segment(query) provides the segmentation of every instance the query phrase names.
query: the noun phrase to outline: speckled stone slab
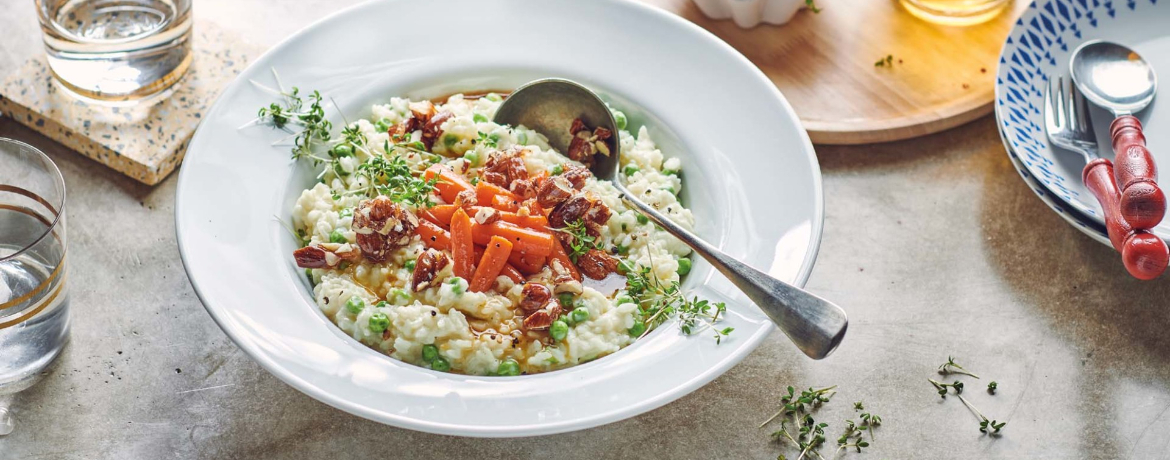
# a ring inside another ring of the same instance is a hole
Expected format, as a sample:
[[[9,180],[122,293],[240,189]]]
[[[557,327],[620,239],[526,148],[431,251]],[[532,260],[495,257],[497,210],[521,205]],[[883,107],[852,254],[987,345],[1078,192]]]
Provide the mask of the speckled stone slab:
[[[246,67],[251,58],[259,55],[262,49],[247,43],[211,23],[198,21],[194,31],[191,66],[187,73],[176,85],[171,95],[156,102],[128,107],[109,107],[85,102],[74,97],[60,87],[54,79],[42,54],[30,60],[0,85],[0,112],[78,152],[148,185],[155,185],[170,174],[182,160],[186,146],[205,112],[215,100],[221,89]]]

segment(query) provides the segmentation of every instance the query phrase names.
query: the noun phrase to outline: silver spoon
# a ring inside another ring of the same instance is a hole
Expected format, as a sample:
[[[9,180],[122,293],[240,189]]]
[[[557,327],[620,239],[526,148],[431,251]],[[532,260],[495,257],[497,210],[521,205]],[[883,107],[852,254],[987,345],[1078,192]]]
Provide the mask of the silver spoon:
[[[497,111],[493,121],[499,124],[528,127],[546,136],[551,147],[565,153],[571,140],[569,128],[574,118],[579,118],[590,128],[603,127],[616,134],[607,141],[611,156],[598,154],[592,171],[598,179],[611,181],[622,195],[623,200],[693,249],[702,256],[753,300],[796,345],[803,352],[813,359],[821,359],[827,356],[839,345],[845,334],[848,323],[846,314],[841,308],[826,300],[775,278],[729,256],[677,224],[633,195],[619,179],[620,152],[616,123],[609,109],[595,93],[579,84],[568,80],[551,78],[533,81],[520,87],[505,99]]]
[[[1154,228],[1162,220],[1166,210],[1165,196],[1157,184],[1156,165],[1147,148],[1140,121],[1132,115],[1148,106],[1154,98],[1157,88],[1157,80],[1153,68],[1135,51],[1118,43],[1096,40],[1084,43],[1074,50],[1070,65],[1071,75],[1079,91],[1091,102],[1112,112],[1115,118],[1110,127],[1111,144],[1115,153],[1115,173],[1121,194],[1120,211],[1126,222],[1137,231]]]

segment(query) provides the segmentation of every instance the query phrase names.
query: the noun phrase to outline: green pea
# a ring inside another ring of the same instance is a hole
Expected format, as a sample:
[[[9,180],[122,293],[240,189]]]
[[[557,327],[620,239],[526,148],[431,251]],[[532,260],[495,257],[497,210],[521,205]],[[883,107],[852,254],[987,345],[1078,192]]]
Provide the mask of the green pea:
[[[340,144],[332,148],[333,155],[336,157],[345,157],[352,156],[354,151],[353,147],[347,144]]]
[[[444,135],[442,141],[444,145],[449,148],[453,146],[454,144],[458,142],[458,137],[454,135],[446,134],[448,135]]]
[[[348,241],[341,229],[336,229],[330,233],[329,239],[331,243],[339,243],[337,244],[347,243]]]
[[[380,333],[385,331],[390,326],[390,320],[386,314],[380,312],[374,314],[369,318],[368,325],[370,330],[375,333]]]
[[[625,129],[627,125],[627,119],[624,113],[619,111],[614,111],[613,113],[618,130],[619,129]]]
[[[559,341],[564,339],[567,335],[569,326],[565,321],[559,320],[552,323],[549,330],[550,337],[554,340]]]
[[[357,296],[353,296],[348,299],[345,306],[347,310],[352,314],[357,314],[364,310],[366,304],[365,304],[364,300]]]
[[[479,157],[477,153],[473,151],[469,151],[462,157],[471,163],[470,164],[475,167],[478,163]]]
[[[389,299],[396,301],[400,299],[404,301],[410,300],[410,296],[404,289],[398,288],[393,288],[389,293]]]
[[[564,172],[564,168],[562,165],[558,164],[553,167],[552,171],[552,175],[559,175],[563,173]]]
[[[489,121],[487,117],[481,114],[477,113],[473,115],[473,121],[476,123],[482,123],[487,122]]]
[[[623,172],[624,170],[625,175],[630,176],[639,171],[638,167],[634,165],[628,165],[624,168]]]
[[[646,224],[649,222],[649,218],[646,215],[642,214],[638,214],[637,217],[637,222],[640,224]]]
[[[559,294],[558,299],[560,304],[567,307],[567,306],[572,304],[574,298],[573,294],[566,292]]]
[[[528,134],[524,131],[520,131],[515,133],[516,135],[517,143],[521,145],[527,145],[528,141]]]
[[[634,299],[627,295],[623,295],[615,298],[615,304],[620,305],[629,303],[631,304],[636,303]]]
[[[587,321],[590,317],[590,313],[588,309],[584,307],[578,307],[572,311],[570,315],[570,319],[573,323],[578,324]]]
[[[489,101],[498,102],[502,100],[501,96],[493,92],[494,93],[489,93],[484,96],[485,98],[489,100]]]
[[[634,338],[640,337],[646,330],[646,326],[644,322],[639,321],[635,322],[634,326],[629,329],[628,330],[629,335]]]
[[[500,376],[515,376],[520,375],[521,372],[519,363],[511,357],[500,362],[496,374]]]
[[[692,264],[690,258],[680,258],[678,261],[678,265],[677,272],[679,276],[684,276],[688,274],[692,268]]]
[[[427,344],[422,347],[422,359],[428,363],[432,363],[437,358],[439,358],[439,351],[438,347],[432,344]]]
[[[436,357],[431,363],[431,369],[438,371],[444,372],[449,371],[451,367],[449,362],[445,358],[441,357]]]
[[[342,218],[352,217],[353,213],[353,208],[346,208],[339,211],[339,217]]]
[[[416,260],[409,260],[404,263],[404,268],[410,271],[414,271],[414,270],[416,266]]]
[[[385,301],[380,301],[375,304],[376,309],[377,308],[384,308],[389,307],[389,303]]]
[[[464,291],[464,286],[460,283],[464,280],[460,277],[454,277],[447,281],[448,284],[452,285],[452,291],[457,295],[461,295]]]

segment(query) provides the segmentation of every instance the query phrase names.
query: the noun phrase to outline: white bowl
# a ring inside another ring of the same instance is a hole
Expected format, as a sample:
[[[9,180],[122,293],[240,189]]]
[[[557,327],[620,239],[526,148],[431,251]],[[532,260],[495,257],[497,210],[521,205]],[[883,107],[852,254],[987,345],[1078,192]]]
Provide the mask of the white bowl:
[[[694,0],[695,3],[704,14],[710,18],[719,20],[731,18],[740,28],[753,28],[762,22],[775,25],[787,23],[801,9],[806,7],[806,0]]]
[[[245,352],[283,381],[330,405],[378,422],[429,432],[471,436],[524,436],[583,429],[626,418],[661,406],[709,382],[740,361],[774,329],[769,320],[727,281],[700,260],[683,285],[699,296],[729,303],[726,324],[737,330],[719,345],[706,334],[683,336],[672,322],[620,352],[574,368],[527,377],[476,377],[439,373],[391,359],[343,335],[316,307],[290,255],[296,244],[273,215],[287,220],[294,199],[313,179],[313,166],[289,161],[287,148],[269,145],[283,134],[263,127],[237,130],[274,99],[247,82],[249,78],[273,85],[270,69],[277,68],[285,85],[321,91],[336,102],[349,119],[368,114],[370,105],[394,95],[433,97],[461,90],[508,89],[536,77],[563,76],[591,86],[629,115],[631,126],[646,125],[666,153],[684,159],[685,197],[698,219],[697,231],[725,251],[800,286],[811,270],[821,235],[823,208],[819,170],[812,146],[795,113],[768,79],[738,52],[693,24],[651,7],[622,0],[569,1],[565,0],[441,0],[422,2],[399,0],[366,3],[332,15],[288,38],[256,61],[225,89],[191,141],[180,176],[176,201],[176,222],[180,251],[193,286],[212,317]],[[326,112],[338,126],[342,119],[331,105]]]

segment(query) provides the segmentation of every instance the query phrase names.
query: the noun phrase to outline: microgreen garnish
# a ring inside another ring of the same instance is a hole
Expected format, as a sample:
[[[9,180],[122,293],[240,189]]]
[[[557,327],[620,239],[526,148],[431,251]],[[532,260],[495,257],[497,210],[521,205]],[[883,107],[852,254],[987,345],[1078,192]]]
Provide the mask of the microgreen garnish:
[[[726,311],[726,305],[722,302],[714,303],[696,298],[688,299],[682,291],[677,280],[666,283],[659,280],[657,276],[653,275],[649,267],[631,267],[627,271],[627,293],[639,306],[639,310],[648,331],[661,324],[671,317],[678,316],[680,330],[685,334],[689,335],[708,328],[712,330],[717,344],[735,329],[731,327],[718,328],[714,325]]]
[[[493,149],[498,147],[499,135],[494,133],[489,135],[489,134],[482,132],[477,132],[477,139],[476,143],[480,144]]]
[[[892,53],[876,61],[874,64],[875,67],[893,67],[893,58]]]
[[[945,398],[947,392],[946,387],[950,387],[955,390],[955,394],[979,420],[979,431],[985,433],[997,435],[1002,428],[1006,425],[1006,422],[999,422],[993,419],[990,419],[982,414],[977,408],[961,395],[962,387],[962,383],[957,381],[952,385],[943,384],[932,379],[928,379],[932,385],[936,388],[941,396]]]
[[[981,378],[977,375],[968,371],[954,361],[956,360],[952,357],[948,356],[948,362],[943,364],[938,367],[938,373],[944,375],[953,373],[956,374],[964,374],[978,379]]]
[[[805,4],[809,9],[811,12],[816,13],[820,13],[821,11],[816,5],[816,0],[805,0]]]
[[[568,243],[568,254],[571,260],[576,263],[579,257],[583,255],[592,249],[599,249],[595,236],[589,234],[588,229],[582,219],[578,219],[567,223],[566,227],[553,230],[569,235],[571,239]]]
[[[857,453],[861,453],[863,448],[868,447],[869,443],[863,440],[863,432],[853,420],[845,420],[846,426],[844,432],[837,440],[839,447],[837,451],[838,454],[848,448],[855,448]]]
[[[987,391],[992,394],[996,392],[998,385],[996,381],[992,381],[987,386],[988,390]]]
[[[829,401],[835,392],[836,385],[819,389],[810,388],[801,392],[798,397],[793,386],[787,387],[787,394],[781,396],[781,409],[774,415],[759,425],[760,429],[777,418],[783,416],[780,429],[771,433],[771,438],[782,442],[787,441],[802,450],[797,460],[802,459],[810,453],[819,458],[824,458],[819,454],[819,449],[825,442],[824,429],[828,427],[827,423],[817,423],[810,414]],[[789,429],[789,423],[795,424],[795,435]]]
[[[411,169],[401,156],[396,155],[389,159],[381,156],[376,156],[359,166],[357,170],[358,174],[367,177],[370,183],[367,194],[373,193],[390,197],[393,201],[407,204],[417,208],[427,208],[433,204],[431,197],[437,178],[427,180],[423,179],[419,173]]]
[[[858,401],[854,403],[854,410],[857,411],[865,410],[864,406],[862,401]]]

